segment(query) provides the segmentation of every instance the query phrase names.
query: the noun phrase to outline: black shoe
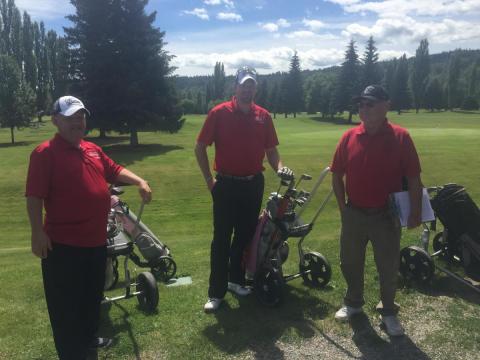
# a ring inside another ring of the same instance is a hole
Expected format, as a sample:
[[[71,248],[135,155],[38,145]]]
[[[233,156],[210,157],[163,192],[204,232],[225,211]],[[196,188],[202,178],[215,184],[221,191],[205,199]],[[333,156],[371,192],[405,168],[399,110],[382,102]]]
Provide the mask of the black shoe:
[[[106,348],[110,346],[113,342],[113,340],[109,338],[100,337],[96,337],[92,342],[90,346],[92,348]]]

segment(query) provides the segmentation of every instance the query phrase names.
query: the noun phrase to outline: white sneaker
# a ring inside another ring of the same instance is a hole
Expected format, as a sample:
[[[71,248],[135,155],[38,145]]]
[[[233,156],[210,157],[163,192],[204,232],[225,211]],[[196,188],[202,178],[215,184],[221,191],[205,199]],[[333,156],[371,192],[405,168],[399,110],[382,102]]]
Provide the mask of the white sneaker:
[[[386,316],[381,315],[380,318],[381,321],[385,327],[385,330],[389,336],[400,336],[404,335],[405,331],[397,317],[398,316],[392,315],[384,315]]]
[[[337,321],[344,322],[349,320],[353,315],[358,314],[363,312],[363,310],[360,306],[360,308],[350,307],[352,306],[343,305],[335,314],[335,318]]]
[[[234,293],[239,296],[246,296],[250,294],[251,293],[251,289],[249,288],[247,288],[238,284],[230,282],[228,282],[228,289],[229,291]]]
[[[213,312],[215,312],[220,306],[223,300],[222,298],[209,298],[207,302],[205,303],[204,307],[204,311],[208,313]]]

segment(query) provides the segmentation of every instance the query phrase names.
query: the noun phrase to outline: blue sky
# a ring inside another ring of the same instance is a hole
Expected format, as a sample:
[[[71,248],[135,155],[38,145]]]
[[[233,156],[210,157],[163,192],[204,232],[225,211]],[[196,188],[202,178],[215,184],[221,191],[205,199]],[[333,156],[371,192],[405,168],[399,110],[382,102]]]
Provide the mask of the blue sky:
[[[177,67],[176,75],[198,75],[211,74],[216,60],[224,63],[227,74],[233,74],[240,65],[251,64],[262,74],[288,70],[289,61],[294,51],[298,51],[303,69],[316,69],[341,63],[346,46],[351,38],[356,41],[359,54],[363,53],[366,40],[372,35],[377,43],[381,59],[388,59],[406,54],[412,57],[421,39],[428,38],[430,45],[430,54],[457,48],[480,49],[480,0],[378,0],[372,1],[350,0],[149,0],[147,12],[157,11],[156,26],[166,32],[167,50],[176,57],[171,64]],[[71,25],[65,16],[74,12],[73,6],[66,0],[15,0],[18,7],[29,12],[35,20],[43,20],[47,28],[62,33],[62,27]]]

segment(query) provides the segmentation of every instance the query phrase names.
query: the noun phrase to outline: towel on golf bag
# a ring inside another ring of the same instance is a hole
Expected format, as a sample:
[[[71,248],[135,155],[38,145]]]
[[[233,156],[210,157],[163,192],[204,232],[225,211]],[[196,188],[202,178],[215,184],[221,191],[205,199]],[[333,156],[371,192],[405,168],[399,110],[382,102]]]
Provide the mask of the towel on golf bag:
[[[468,194],[463,186],[455,184],[448,184],[443,187],[431,201],[432,207],[444,227],[448,230],[447,241],[448,252],[450,256],[456,255],[460,257],[468,275],[477,280],[480,276],[480,211],[478,207]]]

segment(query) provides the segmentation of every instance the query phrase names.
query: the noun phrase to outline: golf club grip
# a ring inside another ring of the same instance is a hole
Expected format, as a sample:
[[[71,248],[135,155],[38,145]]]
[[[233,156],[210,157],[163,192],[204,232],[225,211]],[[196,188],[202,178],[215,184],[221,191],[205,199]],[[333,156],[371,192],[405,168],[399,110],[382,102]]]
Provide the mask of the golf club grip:
[[[321,173],[318,179],[309,195],[307,200],[301,208],[297,214],[297,218],[301,217],[300,216],[307,207],[309,203],[314,196],[324,179],[330,171],[330,167],[327,166]]]

